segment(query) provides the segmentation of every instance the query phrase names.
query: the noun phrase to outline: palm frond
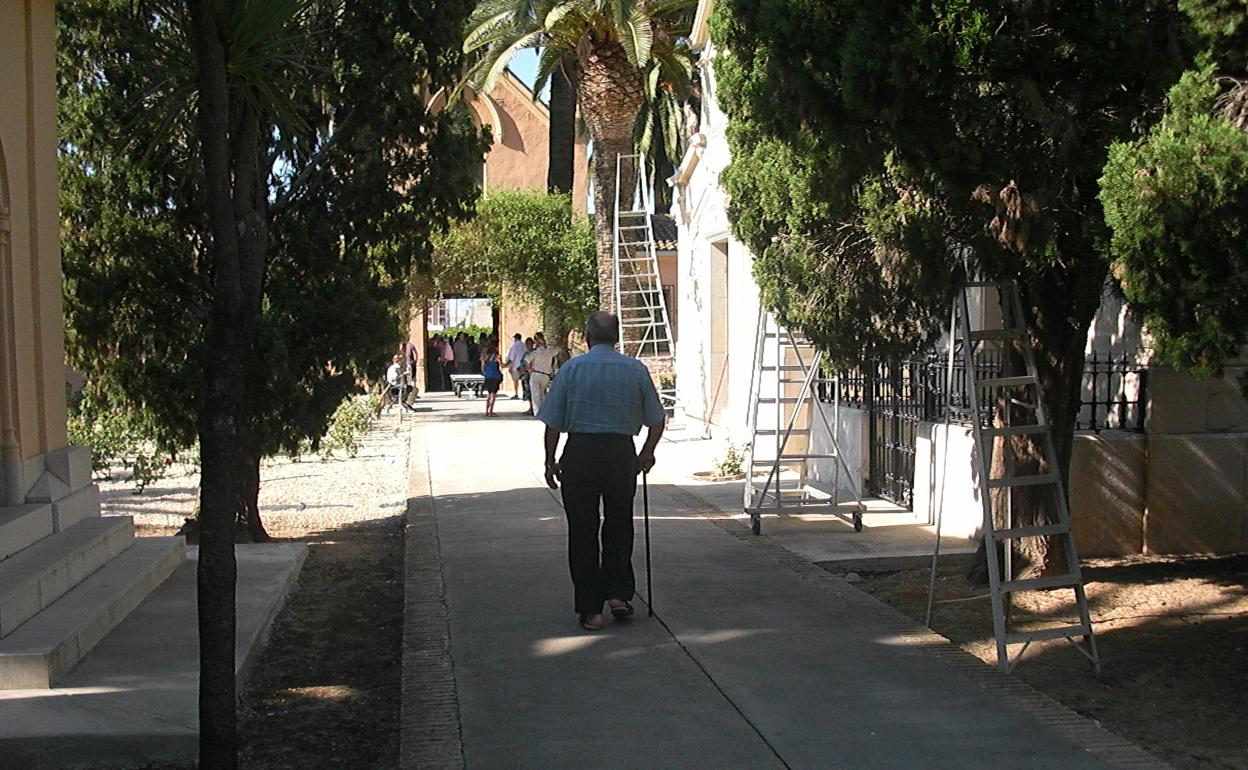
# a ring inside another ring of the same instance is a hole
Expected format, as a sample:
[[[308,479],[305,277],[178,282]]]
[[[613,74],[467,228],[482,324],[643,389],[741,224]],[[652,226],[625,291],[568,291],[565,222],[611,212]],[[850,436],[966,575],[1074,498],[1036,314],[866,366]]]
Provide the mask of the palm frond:
[[[698,4],[697,0],[658,0],[647,5],[647,12],[650,17],[656,19],[670,17],[676,17],[687,11],[695,9]]]
[[[635,67],[642,68],[649,59],[654,40],[653,29],[650,18],[639,8],[634,10],[628,18],[627,22],[620,27],[619,31],[622,44],[629,62]]]
[[[570,14],[577,10],[578,3],[577,0],[567,0],[555,4],[548,10],[543,19],[543,28],[549,32],[553,30]]]
[[[515,28],[515,20],[506,13],[500,13],[481,20],[479,24],[468,27],[462,49],[466,53],[470,53],[478,49],[489,46]]]
[[[548,45],[542,49],[536,73],[535,83],[533,88],[534,100],[543,92],[550,78],[559,67],[564,57],[569,53],[565,50]]]
[[[513,29],[510,33],[492,46],[470,74],[470,80],[478,93],[489,93],[516,53],[524,48],[537,48],[541,43],[544,34],[540,31],[528,31],[521,29]]]

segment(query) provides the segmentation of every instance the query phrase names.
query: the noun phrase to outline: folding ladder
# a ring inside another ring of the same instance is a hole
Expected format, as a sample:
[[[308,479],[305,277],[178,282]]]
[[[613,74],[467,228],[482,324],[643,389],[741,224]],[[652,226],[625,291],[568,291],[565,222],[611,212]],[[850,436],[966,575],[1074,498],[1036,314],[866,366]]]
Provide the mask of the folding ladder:
[[[849,470],[840,451],[836,427],[839,422],[839,399],[835,378],[820,377],[821,352],[802,335],[783,329],[769,312],[760,307],[750,390],[749,428],[752,436],[743,494],[743,509],[750,515],[753,534],[761,533],[761,518],[764,513],[821,512],[846,517],[839,504],[839,483],[842,472],[854,495],[855,507],[848,516],[856,532],[862,530],[863,507],[858,478]],[[833,478],[831,494],[812,486],[815,461],[833,460]],[[821,420],[829,445],[817,452],[812,444],[815,419]],[[829,421],[826,405],[818,397],[817,386],[831,387],[833,418]]]
[[[1089,659],[1099,673],[1099,660],[1069,516],[1067,500],[1040,386],[1016,282],[968,282],[953,308],[949,338],[949,361],[951,369],[956,349],[961,348],[966,374],[966,392],[976,448],[975,460],[978,478],[982,480],[980,495],[998,667],[1010,673],[1033,641],[1064,638]],[[1011,629],[1010,597],[1018,592],[1070,588],[1076,600],[1079,620],[1075,624],[1016,630]],[[1062,544],[1068,565],[1066,573],[1023,579],[1014,579],[1012,542],[1027,537],[1055,537]],[[991,476],[994,439],[1031,435],[1041,444],[1044,467],[1041,473],[1015,475],[1008,466],[1001,477]],[[1026,367],[1023,376],[976,377],[975,352],[986,343],[1017,346]],[[1051,493],[1058,522],[1026,526],[1013,525],[1013,491],[1027,486]],[[998,293],[1003,321],[1002,328],[972,328],[968,295],[973,289]],[[992,490],[1006,489],[1001,528],[995,526]],[[1000,419],[994,421],[995,405],[999,399],[1010,408],[1003,409]],[[997,560],[998,544],[1004,544],[1004,570]],[[1023,644],[1011,661],[1010,645]],[[1013,422],[1013,416],[1020,413],[1026,415],[1021,423]],[[980,403],[981,390],[987,398],[985,405]]]
[[[619,154],[617,158],[613,243],[613,267],[615,304],[620,322],[620,338],[618,346],[621,353],[640,359],[660,383],[659,394],[664,407],[675,406],[674,367],[674,342],[658,264],[651,212],[651,194],[644,171],[643,156]],[[625,178],[635,180],[631,185],[622,183]],[[666,379],[670,383],[665,387],[661,384]]]

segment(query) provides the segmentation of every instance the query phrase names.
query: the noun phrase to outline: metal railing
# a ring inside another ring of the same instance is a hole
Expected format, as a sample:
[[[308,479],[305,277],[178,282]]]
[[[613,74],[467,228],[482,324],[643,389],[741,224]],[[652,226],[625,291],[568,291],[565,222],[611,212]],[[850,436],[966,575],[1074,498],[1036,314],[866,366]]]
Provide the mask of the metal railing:
[[[944,419],[941,410],[944,399],[946,354],[933,352],[925,356],[915,356],[897,361],[874,360],[865,367],[854,368],[841,373],[837,381],[841,405],[867,409],[890,403],[925,421],[935,422]],[[1143,432],[1146,415],[1148,375],[1148,367],[1125,355],[1115,357],[1094,353],[1087,360],[1083,376],[1080,407],[1076,423],[1076,429],[1097,432],[1110,429]],[[960,358],[955,362],[952,405],[954,422],[970,424],[966,399],[966,369]],[[976,380],[1003,376],[1005,365],[1003,353],[987,350],[976,355]],[[819,387],[819,397],[826,401],[832,397],[828,384]]]

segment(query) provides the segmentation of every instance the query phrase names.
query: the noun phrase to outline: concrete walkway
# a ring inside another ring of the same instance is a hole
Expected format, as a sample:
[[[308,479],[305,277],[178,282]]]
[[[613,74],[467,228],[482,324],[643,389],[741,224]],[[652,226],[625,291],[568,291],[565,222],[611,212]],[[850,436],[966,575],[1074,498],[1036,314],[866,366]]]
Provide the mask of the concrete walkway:
[[[541,482],[541,424],[520,415],[520,402],[499,402],[500,417],[484,419],[480,400],[426,398],[413,424],[412,499],[409,504],[408,614],[402,759],[404,767],[549,768],[902,768],[1159,766],[1155,759],[946,643],[767,537],[751,536],[744,524],[722,515],[682,472],[666,476],[663,455],[674,447],[661,445],[649,488],[656,618],[648,618],[640,601],[637,617],[589,634],[576,625],[566,561],[565,525],[559,498]],[[642,526],[639,520],[635,563],[641,597],[646,595]]]

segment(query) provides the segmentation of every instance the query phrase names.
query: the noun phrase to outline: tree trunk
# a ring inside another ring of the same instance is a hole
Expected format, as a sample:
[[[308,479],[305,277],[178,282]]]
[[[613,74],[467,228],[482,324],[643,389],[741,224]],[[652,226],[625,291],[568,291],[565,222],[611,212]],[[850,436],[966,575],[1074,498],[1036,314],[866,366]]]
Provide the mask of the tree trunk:
[[[241,449],[248,440],[246,370],[253,361],[252,339],[260,307],[268,235],[267,202],[266,130],[246,99],[234,98],[227,62],[232,5],[226,0],[194,0],[190,3],[191,33],[199,94],[196,129],[203,159],[208,222],[212,306],[205,334],[203,394],[199,425],[202,456],[200,510],[200,554],[197,577],[200,648],[200,767],[227,770],[237,768],[237,727],[235,674],[236,594],[235,525],[238,513],[245,507],[249,473]]]
[[[237,450],[243,401],[243,350],[237,335],[242,296],[239,280],[239,250],[235,225],[230,148],[230,105],[225,46],[225,31],[229,12],[223,0],[193,0],[190,4],[194,50],[199,88],[197,130],[204,166],[204,178],[211,237],[209,243],[213,283],[213,302],[205,340],[204,396],[199,421],[201,449],[200,544],[197,578],[200,667],[199,695],[200,767],[231,770],[237,767],[237,732],[234,658],[236,569],[233,531],[242,474]]]
[[[1069,497],[1070,468],[1075,422],[1078,416],[1088,330],[1098,308],[1103,281],[1090,281],[1087,276],[1098,270],[1103,279],[1105,269],[1100,262],[1090,259],[1068,270],[1051,270],[1021,281],[1019,288],[1035,359],[1064,493]],[[1007,493],[1013,517],[1011,527],[1056,523],[1058,500],[1049,488],[1040,486],[993,490],[991,496],[995,526],[1004,528]],[[993,450],[992,477],[1049,473],[1042,443],[1031,436],[997,437]],[[1042,574],[1060,574],[1069,570],[1069,560],[1057,537],[1039,537],[1013,540],[1014,577]],[[1023,409],[1001,402],[996,406],[1000,421],[1009,408],[1011,421],[1018,425],[1030,418]],[[972,579],[987,581],[985,550],[982,540]],[[1023,374],[1022,358],[1017,351],[1010,351],[1006,376]],[[1025,401],[1022,391],[1011,394]],[[1003,580],[1011,578],[1002,571]]]
[[[260,466],[261,458],[258,453],[253,453],[244,458],[240,502],[237,524],[241,540],[248,542],[267,542],[271,540],[261,518],[258,500],[260,485]]]
[[[591,39],[591,43],[578,53],[577,89],[579,104],[594,143],[593,165],[596,249],[600,309],[615,312],[613,257],[612,253],[613,221],[615,207],[617,155],[633,153],[633,126],[645,98],[640,72],[629,63],[622,47],[616,41]],[[630,199],[636,176],[630,173],[620,181],[621,198]]]
[[[575,167],[576,93],[572,82],[567,73],[575,72],[576,60],[567,56],[551,76],[549,115],[549,153],[547,179],[547,191],[551,193],[571,193],[574,185]]]

